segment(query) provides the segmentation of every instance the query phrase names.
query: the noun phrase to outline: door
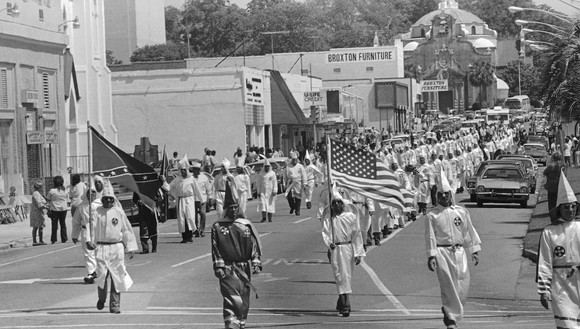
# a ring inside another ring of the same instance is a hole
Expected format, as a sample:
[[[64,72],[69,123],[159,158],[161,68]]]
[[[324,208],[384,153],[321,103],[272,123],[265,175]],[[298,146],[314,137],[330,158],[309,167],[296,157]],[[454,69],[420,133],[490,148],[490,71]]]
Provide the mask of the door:
[[[454,105],[453,104],[453,92],[451,91],[441,91],[438,93],[439,103],[439,110],[445,114],[449,114],[449,110],[453,109]]]

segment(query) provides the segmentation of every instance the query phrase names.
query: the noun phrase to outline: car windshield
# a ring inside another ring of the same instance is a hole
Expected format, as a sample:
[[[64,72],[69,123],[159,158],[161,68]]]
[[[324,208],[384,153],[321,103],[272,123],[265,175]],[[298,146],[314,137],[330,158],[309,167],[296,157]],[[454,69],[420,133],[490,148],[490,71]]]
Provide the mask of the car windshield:
[[[542,145],[524,145],[524,148],[526,152],[542,151],[542,152],[545,151],[545,147]]]
[[[520,109],[521,107],[521,101],[519,100],[506,100],[504,106],[509,109]]]
[[[508,159],[521,162],[527,170],[533,167],[532,160],[531,160],[528,158],[513,158],[505,157],[501,159]]]
[[[489,168],[484,174],[482,178],[487,179],[494,179],[515,180],[520,180],[522,177],[519,171],[515,169],[501,169]]]

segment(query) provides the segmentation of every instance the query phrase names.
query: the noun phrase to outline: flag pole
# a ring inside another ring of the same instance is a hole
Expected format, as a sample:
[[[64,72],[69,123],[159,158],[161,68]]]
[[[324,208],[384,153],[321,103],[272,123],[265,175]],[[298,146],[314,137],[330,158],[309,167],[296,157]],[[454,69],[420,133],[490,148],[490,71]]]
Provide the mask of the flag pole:
[[[162,190],[164,206],[164,220],[166,221],[168,220],[169,202],[168,197],[169,199],[169,195],[165,190],[161,189]],[[166,150],[166,144],[164,144],[163,157],[164,161],[163,159],[164,172],[162,174],[165,178],[166,179],[167,179],[167,175],[169,168],[169,164],[167,155]]]
[[[329,208],[332,239],[332,241],[333,245],[335,241],[334,227],[333,222],[334,216],[331,204],[332,204],[332,188],[331,169],[331,165],[330,165],[332,160],[331,157],[332,154],[331,149],[330,137],[327,133],[326,139],[327,147],[327,159],[326,163],[327,167],[327,179],[329,195]]]
[[[91,139],[92,133],[90,124],[90,120],[87,120],[87,127],[88,161],[88,186],[90,192],[91,186],[92,163],[92,150]],[[93,240],[93,236],[92,213],[92,195],[89,191],[89,198],[88,196],[89,206],[89,227],[90,237],[91,243]]]

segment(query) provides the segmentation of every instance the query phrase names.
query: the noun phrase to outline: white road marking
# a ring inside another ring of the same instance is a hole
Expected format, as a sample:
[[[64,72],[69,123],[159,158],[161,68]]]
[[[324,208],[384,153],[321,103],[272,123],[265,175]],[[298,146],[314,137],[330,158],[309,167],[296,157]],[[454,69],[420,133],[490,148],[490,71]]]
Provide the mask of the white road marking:
[[[297,224],[305,221],[311,219],[311,217],[306,217],[308,218],[301,219],[294,222],[294,224]]]
[[[38,282],[62,281],[79,281],[83,279],[83,277],[72,277],[70,278],[64,278],[44,279],[38,278],[19,280],[14,280],[4,281],[0,282],[0,284],[32,284]]]
[[[390,291],[387,287],[383,284],[378,276],[371,267],[366,264],[363,259],[360,264],[365,270],[379,289],[396,308],[406,315],[411,315],[411,312],[403,306],[403,305]]]
[[[211,256],[211,253],[209,253],[187,260],[182,262],[171,266],[171,268],[175,268],[181,266],[195,261],[201,259]]]
[[[68,247],[52,251],[40,254],[33,256],[28,257],[19,259],[14,261],[1,264],[0,263],[0,267],[1,267],[13,264],[20,262],[45,256],[50,254],[57,253],[63,251],[69,250],[70,249],[79,247],[79,245],[75,245]]]

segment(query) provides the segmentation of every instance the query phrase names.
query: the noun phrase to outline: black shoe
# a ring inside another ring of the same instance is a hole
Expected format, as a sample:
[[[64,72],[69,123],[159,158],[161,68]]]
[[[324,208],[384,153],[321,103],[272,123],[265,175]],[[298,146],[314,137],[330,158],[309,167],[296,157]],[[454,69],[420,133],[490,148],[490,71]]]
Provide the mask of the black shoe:
[[[379,239],[374,239],[374,244],[377,246],[381,246],[381,243]]]
[[[98,277],[96,272],[94,272],[90,275],[94,278],[97,278]]]
[[[191,238],[187,239],[187,242],[193,242],[193,240],[194,239]]]
[[[290,210],[289,214],[293,214],[294,210],[295,209],[290,209]]]
[[[205,233],[203,231],[201,232],[200,233],[200,237],[205,237]]]
[[[200,237],[200,233],[196,230],[193,234],[194,237]]]
[[[98,310],[102,310],[104,307],[105,301],[102,301],[100,300],[98,301],[96,306]]]
[[[157,252],[156,249],[151,249],[153,250],[150,252],[155,253]]]
[[[348,309],[344,309],[341,314],[342,314],[343,317],[349,317],[350,315],[350,309],[346,308]]]
[[[300,211],[297,210],[295,214],[297,215],[295,216],[300,216]]]
[[[272,218],[268,218],[268,222],[272,222]]]
[[[141,254],[147,254],[150,252],[148,250],[144,250],[139,253]]]
[[[391,234],[392,234],[393,230],[394,229],[388,228],[386,231],[387,236]]]
[[[263,217],[261,221],[261,223],[267,222],[265,221],[267,220],[266,217]]]
[[[184,239],[179,243],[187,243],[188,241]]]
[[[306,203],[307,209],[311,209],[311,202],[308,202]]]
[[[90,275],[88,275],[83,279],[86,284],[92,284],[94,283],[94,279],[92,275],[88,274]]]
[[[116,308],[114,309],[110,309],[110,313],[116,314],[120,314],[122,312],[118,309]]]

